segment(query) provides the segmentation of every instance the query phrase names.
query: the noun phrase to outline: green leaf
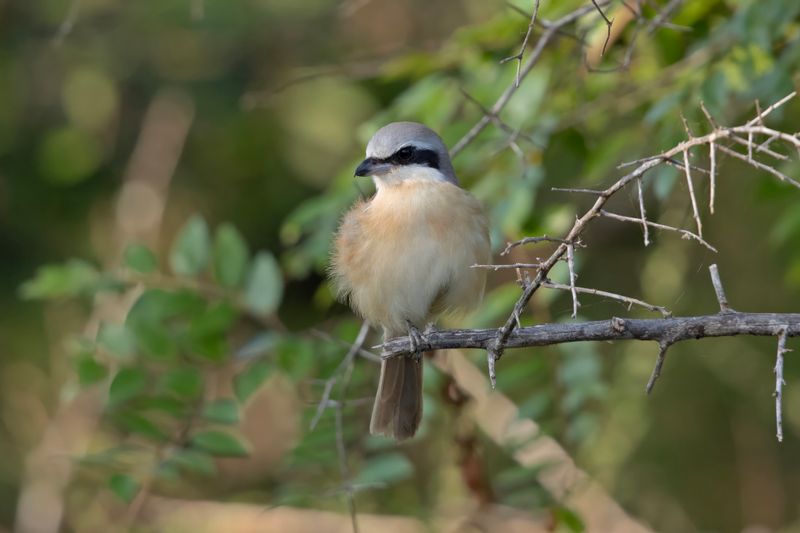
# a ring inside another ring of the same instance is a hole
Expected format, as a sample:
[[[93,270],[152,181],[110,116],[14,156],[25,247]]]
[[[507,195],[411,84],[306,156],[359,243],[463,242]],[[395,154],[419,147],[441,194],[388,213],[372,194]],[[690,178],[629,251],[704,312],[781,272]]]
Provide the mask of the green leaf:
[[[271,373],[271,367],[264,361],[257,361],[249,366],[234,378],[234,388],[237,399],[242,403],[246,402],[261,386]]]
[[[213,252],[214,270],[217,281],[224,287],[235,288],[241,284],[244,277],[249,257],[249,252],[246,242],[236,228],[231,223],[224,223],[217,228],[215,235]]]
[[[95,383],[101,380],[106,376],[108,372],[105,366],[99,363],[93,358],[91,354],[84,353],[79,355],[75,362],[76,370],[81,386],[87,386]]]
[[[209,261],[210,241],[208,226],[203,218],[199,216],[192,216],[180,232],[172,246],[169,258],[170,266],[173,272],[179,275],[190,276],[195,276],[205,269]]]
[[[163,323],[147,322],[143,322],[138,324],[133,328],[137,342],[143,352],[147,355],[156,359],[163,360],[168,360],[175,359],[178,353],[178,347],[175,339],[171,336],[169,331],[165,328]]]
[[[141,274],[147,274],[156,270],[158,266],[157,260],[153,252],[146,246],[139,244],[131,244],[126,249],[124,253],[124,264],[132,270]]]
[[[139,483],[130,475],[122,473],[113,473],[108,480],[108,485],[114,494],[126,503],[130,503],[138,493],[139,489]]]
[[[123,368],[117,372],[110,385],[109,390],[109,404],[116,405],[126,401],[136,396],[144,390],[146,383],[146,375],[141,369],[135,368]]]
[[[377,483],[388,484],[394,483],[409,478],[413,473],[413,466],[406,456],[399,453],[390,453],[377,456],[366,463],[366,464],[359,472],[353,484],[373,484]]]
[[[212,456],[205,452],[199,450],[189,449],[180,449],[173,453],[168,460],[174,463],[181,468],[187,471],[194,472],[208,476],[212,476],[216,474],[216,467],[214,462]]]
[[[564,525],[567,529],[573,533],[581,533],[585,530],[585,526],[579,515],[573,511],[564,507],[555,507],[557,508],[551,509],[552,515],[555,520],[556,526],[560,524]]]
[[[100,278],[98,271],[91,265],[81,260],[73,259],[61,265],[46,265],[39,268],[34,278],[23,283],[20,287],[20,296],[24,299],[46,299],[76,296],[90,291],[98,285]]]
[[[238,403],[233,399],[225,398],[216,400],[206,405],[203,411],[203,417],[210,421],[225,424],[236,424],[239,420],[239,408]]]
[[[166,440],[167,436],[164,431],[160,428],[152,421],[142,414],[133,412],[124,412],[117,414],[114,418],[116,423],[126,430],[132,433],[137,433],[153,440],[162,442]]]
[[[196,398],[201,394],[203,387],[203,378],[199,370],[195,368],[179,368],[170,371],[161,378],[161,388],[183,398],[188,399]]]
[[[215,456],[236,457],[240,457],[247,456],[249,452],[246,446],[238,437],[226,432],[212,430],[200,432],[193,435],[191,441],[194,446]]]
[[[237,315],[236,311],[225,301],[206,309],[191,320],[188,332],[189,350],[207,359],[215,361],[222,361],[230,352],[227,337],[230,329],[235,322]]]
[[[268,252],[263,251],[258,253],[253,262],[245,289],[245,303],[250,310],[259,315],[266,315],[276,311],[281,302],[283,291],[283,280],[281,271],[275,258]]]
[[[130,357],[136,352],[136,340],[132,332],[123,325],[110,323],[102,323],[97,336],[97,344],[115,356],[124,357]]]

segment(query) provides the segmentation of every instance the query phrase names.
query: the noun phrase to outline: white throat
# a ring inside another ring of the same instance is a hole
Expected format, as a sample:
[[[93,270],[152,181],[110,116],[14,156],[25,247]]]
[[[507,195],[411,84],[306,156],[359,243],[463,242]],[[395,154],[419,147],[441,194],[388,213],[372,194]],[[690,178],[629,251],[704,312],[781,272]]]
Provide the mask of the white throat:
[[[377,189],[380,190],[382,187],[394,185],[407,181],[440,182],[449,182],[446,176],[437,169],[422,165],[399,166],[386,173],[379,176],[374,176],[373,180]]]

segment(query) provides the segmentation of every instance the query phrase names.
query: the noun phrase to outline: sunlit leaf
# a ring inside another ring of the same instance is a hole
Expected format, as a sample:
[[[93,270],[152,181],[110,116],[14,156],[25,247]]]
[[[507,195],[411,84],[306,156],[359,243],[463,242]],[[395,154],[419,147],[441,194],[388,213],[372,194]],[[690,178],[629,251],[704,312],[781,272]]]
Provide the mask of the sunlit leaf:
[[[251,311],[259,315],[266,315],[276,311],[281,302],[283,291],[283,278],[277,262],[272,254],[263,251],[258,253],[252,264],[245,291],[245,303]]]
[[[136,340],[134,336],[124,325],[109,323],[103,323],[100,328],[97,337],[97,344],[112,354],[121,357],[128,357],[134,354],[136,350]]]
[[[158,265],[157,259],[151,250],[146,246],[139,244],[132,244],[127,247],[124,254],[124,261],[126,266],[132,270],[141,274],[147,274],[156,270]]]
[[[91,291],[99,281],[100,275],[93,266],[81,260],[73,259],[63,264],[57,265],[46,265],[39,268],[34,278],[23,283],[20,287],[20,296],[25,299],[43,299],[76,296]]]
[[[248,455],[248,448],[239,437],[229,433],[221,431],[212,430],[197,433],[192,436],[191,441],[196,448],[203,450],[215,456],[230,457],[242,457]]]
[[[182,229],[175,240],[170,251],[169,260],[172,271],[177,274],[187,276],[195,276],[204,270],[208,264],[210,252],[210,244],[209,229],[204,219],[199,216],[193,216]]]

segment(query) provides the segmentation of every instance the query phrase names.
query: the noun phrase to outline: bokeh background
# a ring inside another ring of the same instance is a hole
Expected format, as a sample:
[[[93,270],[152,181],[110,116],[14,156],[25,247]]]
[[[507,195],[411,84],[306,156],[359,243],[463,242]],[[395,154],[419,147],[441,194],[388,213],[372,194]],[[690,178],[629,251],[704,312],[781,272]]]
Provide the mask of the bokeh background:
[[[352,480],[362,529],[507,530],[584,530],[585,518],[540,486],[543,464],[519,465],[512,449],[487,439],[445,372],[427,366],[425,423],[418,438],[401,446],[366,435],[377,366],[358,357],[342,410],[326,409],[310,431],[318,403],[361,324],[335,300],[324,278],[330,239],[342,212],[372,185],[351,178],[367,140],[378,126],[395,119],[424,121],[453,145],[483,114],[464,92],[488,108],[514,80],[515,62],[499,62],[520,50],[533,2],[488,0],[144,0],[0,0],[0,495],[0,529],[94,531],[127,526],[144,530],[193,530],[182,521],[201,515],[210,531],[350,529],[345,486]],[[491,125],[453,161],[461,179],[488,207],[495,250],[524,235],[561,235],[592,198],[550,191],[552,187],[594,187],[614,181],[619,163],[659,152],[685,139],[681,113],[695,132],[707,131],[700,100],[722,124],[736,124],[797,88],[800,62],[800,3],[790,0],[628,1],[603,8],[616,21],[607,52],[599,57],[607,27],[596,13],[586,15],[553,41],[500,116],[518,134]],[[786,357],[785,442],[774,439],[774,339],[731,338],[682,343],[671,349],[663,377],[650,397],[642,394],[657,348],[647,343],[579,344],[509,353],[499,364],[499,389],[567,451],[630,515],[658,531],[800,531],[800,371],[792,353]],[[733,308],[752,311],[797,312],[800,295],[800,191],[725,157],[720,162],[716,214],[702,210],[706,233],[717,254],[671,234],[657,233],[645,248],[639,227],[601,220],[594,223],[577,258],[580,284],[635,296],[682,314],[714,313],[717,308],[706,267],[717,262]],[[214,331],[213,350],[203,345],[198,405],[237,394],[241,405],[216,403],[221,410],[201,423],[226,423],[250,452],[247,458],[217,459],[236,452],[236,445],[162,433],[191,415],[163,421],[139,405],[110,405],[107,390],[120,368],[133,369],[155,383],[164,372],[190,373],[192,349],[175,342],[184,359],[148,359],[145,338],[130,339],[125,314],[145,289],[188,290],[205,304],[254,288],[237,274],[226,284],[215,267],[176,265],[206,239],[204,230],[240,251],[239,232],[250,251],[262,250],[247,279],[265,279],[266,301],[253,294]],[[662,165],[645,179],[648,215],[662,223],[691,227],[691,209],[684,182],[673,168]],[[486,303],[462,324],[487,328],[503,323],[519,293],[512,273],[491,273]],[[529,323],[571,320],[568,294],[540,292],[524,320]],[[577,320],[653,315],[586,295]],[[793,100],[769,119],[775,127],[793,133],[800,122],[800,103]],[[124,252],[134,242],[154,250],[160,276],[116,279],[121,268],[151,272],[147,251]],[[588,2],[541,0],[540,18],[552,20]],[[171,452],[192,447],[197,447],[181,468],[164,466]],[[636,216],[636,195],[621,194],[612,209]],[[535,260],[547,247],[516,251],[513,260]],[[778,167],[798,179],[796,154]],[[347,446],[344,484],[336,434]],[[246,394],[240,394],[243,372],[256,376]],[[38,282],[22,287],[45,264],[69,265],[39,272]],[[670,24],[649,26],[667,6]],[[709,183],[696,175],[697,192],[705,199]],[[706,152],[692,154],[697,165],[707,165]],[[178,512],[188,500],[205,505]]]

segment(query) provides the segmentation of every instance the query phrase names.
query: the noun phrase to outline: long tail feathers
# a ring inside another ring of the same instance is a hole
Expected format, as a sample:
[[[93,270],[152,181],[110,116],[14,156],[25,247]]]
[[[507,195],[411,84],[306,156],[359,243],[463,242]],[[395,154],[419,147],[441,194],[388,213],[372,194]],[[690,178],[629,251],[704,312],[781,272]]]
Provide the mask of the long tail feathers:
[[[422,414],[422,374],[423,362],[410,357],[401,357],[384,360],[381,364],[380,381],[374,404],[370,426],[370,433],[392,437],[398,440],[402,440],[412,437],[418,429]]]

